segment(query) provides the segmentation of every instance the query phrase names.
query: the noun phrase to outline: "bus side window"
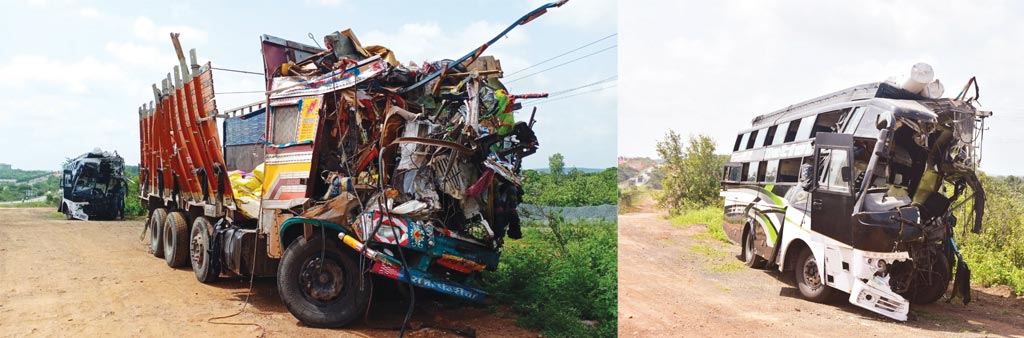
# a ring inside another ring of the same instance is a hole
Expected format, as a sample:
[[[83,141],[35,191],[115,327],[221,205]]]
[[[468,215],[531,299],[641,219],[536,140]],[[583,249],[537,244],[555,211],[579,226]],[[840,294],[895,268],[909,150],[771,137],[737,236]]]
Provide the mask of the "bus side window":
[[[775,137],[777,128],[778,127],[777,125],[773,125],[767,129],[767,132],[765,137],[762,146],[769,146],[773,144],[773,141]]]
[[[734,150],[735,151],[739,151],[741,146],[745,145],[750,135],[750,133],[745,133],[738,136],[739,138]]]
[[[746,148],[744,149],[752,149],[754,146],[758,135],[760,130],[756,130],[751,132],[749,137],[747,141]]]
[[[761,161],[758,165],[756,181],[759,182],[764,182],[766,177],[767,166],[767,162],[765,161]]]
[[[784,142],[785,143],[791,142],[795,141],[799,128],[801,120],[793,120],[789,122],[785,135]]]
[[[764,178],[764,183],[775,183],[777,178],[777,173],[779,164],[779,160],[773,160],[767,162],[766,171]]]
[[[803,118],[799,124],[799,131],[798,129],[796,140],[804,140],[814,136],[812,133],[815,125],[815,120],[818,116],[812,115]]]
[[[865,107],[856,107],[850,115],[850,117],[846,121],[843,127],[843,133],[849,134],[853,134],[856,129],[861,121],[863,114],[866,109]]]
[[[777,129],[776,131],[774,141],[773,139],[772,144],[777,144],[775,145],[786,143],[785,139],[787,136],[788,123],[776,125]]]
[[[787,159],[782,159],[778,161],[778,169],[777,182],[784,183],[793,183],[798,182],[799,174],[799,170],[801,163],[801,158],[791,158]]]
[[[811,138],[820,132],[827,133],[835,133],[839,131],[838,126],[840,122],[849,110],[848,108],[844,109],[836,110],[818,114],[814,123],[814,127],[810,134]]]

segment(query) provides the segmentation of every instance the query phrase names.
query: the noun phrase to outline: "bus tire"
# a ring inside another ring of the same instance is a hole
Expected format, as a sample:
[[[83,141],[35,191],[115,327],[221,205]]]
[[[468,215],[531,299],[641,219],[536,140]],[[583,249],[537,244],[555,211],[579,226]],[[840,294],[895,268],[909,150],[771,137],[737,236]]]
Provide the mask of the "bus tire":
[[[60,211],[65,215],[65,219],[67,220],[71,220],[75,219],[72,216],[67,204],[62,202],[61,206],[59,211]]]
[[[346,325],[356,318],[364,311],[369,299],[369,281],[366,275],[359,271],[356,258],[342,251],[338,246],[338,240],[328,239],[324,241],[318,234],[308,241],[302,236],[297,237],[284,251],[278,271],[277,286],[280,297],[290,312],[304,324],[314,327],[340,327]],[[324,258],[321,264],[321,254]]]
[[[748,227],[744,234],[741,251],[742,256],[746,265],[751,268],[760,269],[764,268],[766,264],[766,260],[755,253],[754,248],[756,241],[756,230],[752,227]]]
[[[151,212],[148,226],[150,233],[150,251],[156,258],[163,258],[164,254],[163,241],[162,235],[163,231],[163,223],[165,222],[167,214],[166,210],[162,208],[156,208]]]
[[[163,226],[164,257],[169,267],[174,268],[178,268],[184,266],[188,261],[188,225],[183,213],[179,211],[175,211],[168,214]]]
[[[819,270],[814,256],[810,249],[805,249],[800,251],[796,262],[797,264],[794,270],[794,275],[797,286],[802,296],[806,299],[813,302],[823,303],[828,301],[834,290],[823,282],[822,274]]]
[[[911,285],[908,292],[903,295],[913,304],[929,304],[933,303],[942,297],[945,293],[949,285],[950,279],[950,264],[945,255],[939,254],[934,255],[931,269],[940,275],[932,277],[939,280],[924,286],[920,280],[915,280]],[[924,278],[926,273],[922,272],[918,276]]]
[[[219,254],[211,254],[210,250],[213,246],[211,241],[212,237],[213,227],[208,218],[200,216],[196,218],[193,222],[189,238],[189,255],[191,265],[197,279],[203,283],[212,283],[218,279],[220,272],[220,266],[218,258]]]

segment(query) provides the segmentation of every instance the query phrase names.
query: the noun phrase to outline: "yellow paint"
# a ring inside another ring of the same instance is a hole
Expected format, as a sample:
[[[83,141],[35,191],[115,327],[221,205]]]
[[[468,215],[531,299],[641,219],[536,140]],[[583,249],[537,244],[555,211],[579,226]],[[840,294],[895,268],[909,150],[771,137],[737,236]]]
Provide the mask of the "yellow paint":
[[[319,115],[319,110],[322,104],[321,97],[306,97],[301,100],[299,109],[300,113],[299,130],[297,134],[297,142],[311,141],[314,139],[317,128]]]
[[[273,164],[266,164],[265,169],[263,185],[263,191],[262,196],[266,199],[273,199],[273,196],[269,196],[270,189],[278,180],[279,176],[283,173],[299,173],[306,177],[308,176],[311,168],[311,162],[301,162],[299,163]],[[276,199],[285,200],[295,198],[288,195],[293,193],[284,193]],[[305,193],[297,193],[303,195]]]

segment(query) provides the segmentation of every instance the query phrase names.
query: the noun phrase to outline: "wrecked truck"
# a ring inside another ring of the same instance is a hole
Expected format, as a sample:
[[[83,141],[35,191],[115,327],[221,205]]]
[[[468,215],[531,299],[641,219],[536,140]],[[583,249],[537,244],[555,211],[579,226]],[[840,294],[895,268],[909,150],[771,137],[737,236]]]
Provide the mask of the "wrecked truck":
[[[902,322],[907,319],[910,303],[927,304],[942,298],[952,280],[954,287],[949,299],[959,295],[965,304],[970,301],[970,271],[959,252],[952,232],[959,221],[953,212],[970,200],[973,204],[973,232],[980,232],[986,196],[976,172],[984,121],[992,112],[977,109],[977,82],[972,78],[956,98],[940,98],[943,90],[925,63],[914,66],[914,76],[905,82],[888,81],[857,86],[805,101],[753,119],[752,126],[737,135],[730,161],[723,167],[721,195],[724,199],[724,231],[732,242],[740,244],[740,256],[750,268],[770,268],[792,273],[803,298],[821,303],[844,291],[850,303]]]
[[[68,161],[63,168],[60,183],[61,201],[57,211],[63,213],[68,220],[74,219],[85,220],[95,219],[104,220],[110,220],[124,216],[124,202],[128,182],[124,175],[124,159],[116,153],[104,152],[98,148]]]
[[[324,49],[263,34],[261,41],[267,99],[221,113],[216,106],[211,64],[198,65],[195,49],[191,49],[189,65],[176,34],[170,35],[181,64],[158,85],[153,85],[154,100],[139,108],[141,137],[140,198],[149,211],[150,250],[172,267],[191,266],[199,282],[210,283],[222,276],[276,276],[279,295],[290,312],[307,326],[342,327],[367,310],[372,288],[370,273],[405,283],[413,293],[413,286],[472,301],[486,301],[487,294],[474,286],[482,271],[496,269],[505,238],[521,238],[517,208],[523,193],[520,172],[523,158],[535,153],[540,143],[533,131],[534,115],[525,121],[514,119],[524,100],[547,96],[543,94],[515,94],[501,83],[502,72],[499,60],[481,53],[512,29],[565,2],[546,4],[527,14],[485,44],[456,60],[401,64],[393,51],[381,46],[363,46],[351,29],[326,35]],[[223,120],[222,135],[214,122]]]

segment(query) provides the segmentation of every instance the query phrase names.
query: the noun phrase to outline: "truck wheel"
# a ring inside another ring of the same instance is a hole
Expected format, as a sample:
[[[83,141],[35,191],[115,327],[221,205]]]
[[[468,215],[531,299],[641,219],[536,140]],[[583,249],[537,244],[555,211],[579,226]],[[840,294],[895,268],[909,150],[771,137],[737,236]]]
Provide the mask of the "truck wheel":
[[[826,285],[823,280],[814,256],[810,249],[803,249],[798,256],[796,268],[794,270],[796,283],[801,294],[804,298],[813,302],[823,303],[829,300],[833,291],[832,288]]]
[[[213,282],[219,277],[220,269],[219,263],[216,256],[211,255],[209,251],[212,246],[211,239],[213,238],[211,235],[213,227],[209,220],[205,217],[197,217],[192,224],[192,229],[189,238],[189,249],[191,266],[198,280],[203,283],[209,283]]]
[[[148,225],[150,233],[150,252],[156,257],[163,258],[164,254],[163,241],[162,235],[163,231],[163,225],[167,215],[166,209],[158,208],[151,212]]]
[[[289,311],[304,324],[314,327],[339,327],[350,323],[364,310],[369,298],[368,277],[358,270],[355,258],[340,250],[336,240],[327,239],[325,243],[320,236],[316,236],[307,241],[300,235],[288,246],[283,254],[278,271],[277,285],[279,294]]]
[[[765,266],[766,260],[756,254],[754,249],[756,242],[756,230],[752,227],[748,227],[743,239],[742,256],[746,265],[751,268],[760,269]]]
[[[179,211],[175,211],[168,214],[167,218],[163,225],[163,235],[164,257],[168,265],[173,268],[183,267],[188,261],[188,225],[183,213]]]

